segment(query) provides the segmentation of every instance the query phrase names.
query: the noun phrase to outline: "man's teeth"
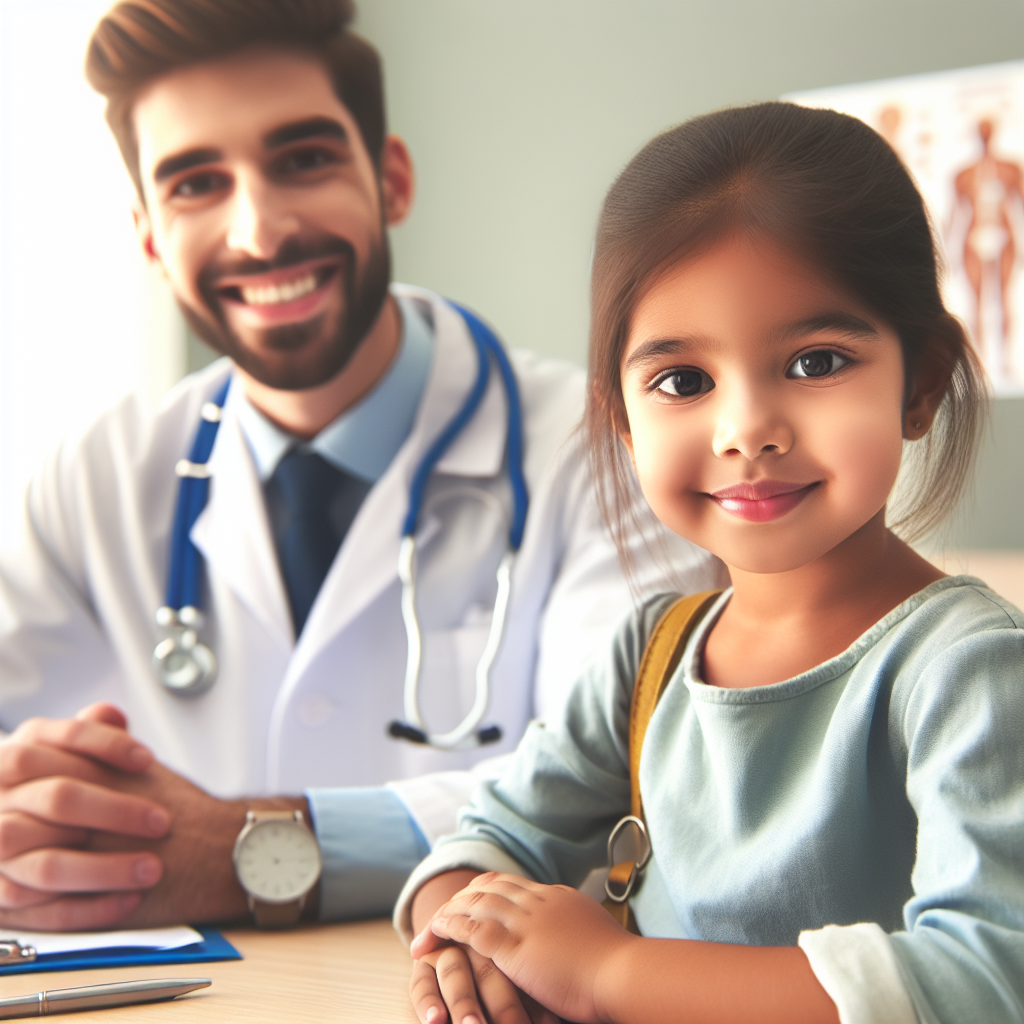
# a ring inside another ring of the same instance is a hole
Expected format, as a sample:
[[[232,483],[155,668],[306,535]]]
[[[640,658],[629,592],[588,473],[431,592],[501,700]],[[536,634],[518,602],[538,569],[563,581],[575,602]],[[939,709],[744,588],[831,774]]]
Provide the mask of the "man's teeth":
[[[241,294],[246,303],[252,305],[268,305],[285,303],[294,301],[314,291],[316,287],[316,276],[311,273],[303,277],[277,285],[270,285],[259,287],[241,287]]]

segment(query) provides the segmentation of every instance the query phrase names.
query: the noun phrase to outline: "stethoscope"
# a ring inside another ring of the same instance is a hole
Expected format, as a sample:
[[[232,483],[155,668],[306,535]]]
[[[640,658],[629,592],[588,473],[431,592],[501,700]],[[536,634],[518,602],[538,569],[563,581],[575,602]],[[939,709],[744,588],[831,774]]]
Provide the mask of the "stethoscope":
[[[411,479],[408,510],[403,524],[398,562],[402,614],[407,637],[407,660],[404,687],[404,720],[391,721],[387,730],[391,736],[444,749],[466,749],[498,741],[503,735],[498,725],[483,726],[489,702],[491,670],[503,640],[510,601],[512,571],[522,539],[528,507],[528,496],[523,469],[522,413],[516,377],[503,347],[492,331],[471,312],[452,303],[467,323],[477,354],[477,376],[463,404],[429,448]],[[418,707],[422,657],[422,639],[417,615],[415,578],[416,532],[431,473],[468,424],[478,408],[489,385],[492,361],[497,364],[507,396],[508,418],[505,453],[513,498],[513,513],[508,535],[508,547],[497,568],[497,595],[484,649],[476,668],[474,701],[464,720],[446,733],[431,733]],[[217,674],[216,656],[197,636],[204,623],[201,608],[202,560],[189,535],[208,500],[210,472],[208,462],[219,427],[231,379],[201,409],[201,420],[188,458],[178,461],[175,470],[180,480],[171,545],[171,557],[165,603],[157,612],[156,621],[169,634],[155,647],[153,661],[157,678],[169,691],[181,696],[199,695],[211,687]]]

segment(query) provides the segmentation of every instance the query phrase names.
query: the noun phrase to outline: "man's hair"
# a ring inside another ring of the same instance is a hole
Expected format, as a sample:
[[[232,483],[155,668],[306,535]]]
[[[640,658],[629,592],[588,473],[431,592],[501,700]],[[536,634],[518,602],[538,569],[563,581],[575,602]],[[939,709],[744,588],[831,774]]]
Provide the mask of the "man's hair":
[[[229,55],[248,47],[262,45],[302,51],[321,61],[337,96],[356,120],[370,157],[378,167],[386,134],[381,63],[376,49],[349,29],[355,10],[352,0],[123,0],[113,6],[95,28],[87,52],[85,73],[92,87],[107,99],[106,118],[141,197],[142,193],[137,144],[132,113],[139,91],[151,80],[180,68]]]

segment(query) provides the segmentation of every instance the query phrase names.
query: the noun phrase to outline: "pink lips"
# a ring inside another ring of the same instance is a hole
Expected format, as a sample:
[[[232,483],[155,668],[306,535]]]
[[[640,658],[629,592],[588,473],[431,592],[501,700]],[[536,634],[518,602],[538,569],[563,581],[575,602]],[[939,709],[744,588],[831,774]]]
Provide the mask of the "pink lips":
[[[767,522],[781,517],[800,504],[819,482],[815,481],[809,484],[767,480],[741,484],[710,493],[711,497],[726,511],[743,519],[754,522]]]

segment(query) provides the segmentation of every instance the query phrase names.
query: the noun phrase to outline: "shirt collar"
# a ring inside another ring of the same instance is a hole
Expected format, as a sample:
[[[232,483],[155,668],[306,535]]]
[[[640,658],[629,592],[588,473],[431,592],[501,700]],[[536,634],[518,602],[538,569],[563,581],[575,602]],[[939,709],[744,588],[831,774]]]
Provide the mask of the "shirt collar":
[[[433,354],[432,330],[411,299],[394,294],[401,314],[403,329],[398,352],[387,372],[369,393],[324,428],[310,442],[303,442],[274,424],[248,400],[239,387],[236,413],[254,459],[260,480],[264,482],[270,478],[282,458],[294,446],[304,444],[337,468],[369,483],[374,483],[382,476],[409,435],[427,382]]]

